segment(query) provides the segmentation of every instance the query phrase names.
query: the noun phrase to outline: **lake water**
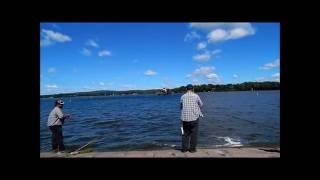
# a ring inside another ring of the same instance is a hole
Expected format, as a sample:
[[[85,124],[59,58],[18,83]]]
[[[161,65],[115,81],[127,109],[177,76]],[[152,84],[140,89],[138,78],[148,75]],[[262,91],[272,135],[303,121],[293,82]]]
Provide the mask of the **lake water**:
[[[64,141],[66,148],[72,148],[79,147],[96,138],[102,138],[97,142],[89,146],[96,151],[130,150],[176,148],[181,146],[181,141],[180,98],[182,94],[174,94],[166,96],[160,96],[152,95],[96,97],[82,97],[64,98],[65,103],[63,112],[72,114],[72,119],[63,124]],[[198,140],[198,148],[205,147],[211,148],[227,146],[280,146],[280,91],[244,91],[240,92],[213,92],[198,93],[204,104],[202,110],[204,117],[200,118]],[[51,151],[51,133],[46,125],[48,116],[53,107],[54,99],[40,99],[40,151]]]

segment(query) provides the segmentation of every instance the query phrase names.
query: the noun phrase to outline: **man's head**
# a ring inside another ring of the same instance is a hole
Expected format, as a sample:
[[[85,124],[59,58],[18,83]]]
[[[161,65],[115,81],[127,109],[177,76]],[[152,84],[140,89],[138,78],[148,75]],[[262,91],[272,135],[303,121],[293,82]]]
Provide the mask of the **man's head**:
[[[186,87],[187,91],[192,91],[193,89],[193,85],[192,84],[188,84]]]
[[[60,107],[58,108],[63,108],[64,102],[63,103],[62,99],[57,99],[55,102],[55,106]]]

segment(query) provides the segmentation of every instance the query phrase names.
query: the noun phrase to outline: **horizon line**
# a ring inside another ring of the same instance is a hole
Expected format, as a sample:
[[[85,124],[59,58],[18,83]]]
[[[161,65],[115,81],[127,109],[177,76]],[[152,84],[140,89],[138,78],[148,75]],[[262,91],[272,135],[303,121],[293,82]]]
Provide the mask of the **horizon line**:
[[[102,90],[104,89],[99,90],[85,91],[69,92],[65,92],[50,94],[40,94],[40,96],[55,95],[61,94],[65,94],[82,93],[86,93],[98,91],[113,91],[118,92],[125,91],[123,92],[128,91],[140,91],[155,90],[164,89],[162,88],[152,88],[150,89],[136,89],[120,90],[106,90],[108,89]],[[206,84],[192,85],[194,86],[211,85],[231,85],[229,84],[233,85],[247,83],[260,83],[271,82],[280,83],[280,81],[265,81],[261,82],[251,81],[244,81],[246,82],[239,83],[235,83],[219,84]],[[183,87],[183,86],[178,86],[180,87],[168,88],[165,89],[173,89]],[[185,86],[187,85],[183,85]]]

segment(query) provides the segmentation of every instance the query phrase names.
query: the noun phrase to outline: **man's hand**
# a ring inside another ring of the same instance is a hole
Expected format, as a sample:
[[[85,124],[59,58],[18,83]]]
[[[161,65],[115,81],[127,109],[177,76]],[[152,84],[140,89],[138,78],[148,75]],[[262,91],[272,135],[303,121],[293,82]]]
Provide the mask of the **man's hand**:
[[[65,114],[64,117],[64,119],[70,119],[71,117],[71,115],[69,114]]]

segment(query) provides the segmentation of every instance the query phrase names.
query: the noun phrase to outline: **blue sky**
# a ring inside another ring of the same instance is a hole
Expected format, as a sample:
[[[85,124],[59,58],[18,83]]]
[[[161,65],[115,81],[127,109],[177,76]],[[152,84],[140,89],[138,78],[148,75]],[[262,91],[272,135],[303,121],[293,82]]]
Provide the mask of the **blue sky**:
[[[47,94],[99,90],[119,90],[160,88],[164,87],[171,88],[182,86],[190,83],[195,84],[216,84],[239,83],[246,81],[280,81],[280,23],[275,23],[40,23],[40,94]]]

